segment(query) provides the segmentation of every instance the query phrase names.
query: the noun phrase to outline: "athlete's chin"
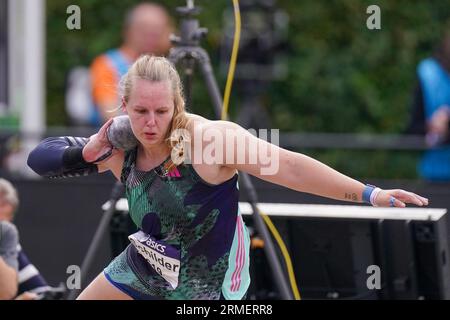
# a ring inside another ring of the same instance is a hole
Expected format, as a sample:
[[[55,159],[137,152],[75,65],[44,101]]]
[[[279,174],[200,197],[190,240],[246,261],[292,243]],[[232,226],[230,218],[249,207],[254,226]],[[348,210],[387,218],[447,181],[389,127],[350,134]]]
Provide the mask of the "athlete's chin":
[[[140,139],[139,139],[142,145],[147,146],[152,146],[157,145],[162,143],[162,139],[160,137],[156,136],[149,136],[147,135]]]

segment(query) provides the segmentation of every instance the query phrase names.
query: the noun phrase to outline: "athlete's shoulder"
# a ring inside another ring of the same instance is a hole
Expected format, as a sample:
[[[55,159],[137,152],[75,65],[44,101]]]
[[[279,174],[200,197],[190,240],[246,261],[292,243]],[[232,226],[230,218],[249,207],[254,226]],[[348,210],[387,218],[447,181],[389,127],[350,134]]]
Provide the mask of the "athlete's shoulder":
[[[186,112],[186,115],[188,119],[190,124],[198,124],[205,123],[210,121],[212,121],[208,119],[197,114]]]
[[[187,114],[189,121],[189,127],[191,130],[198,129],[203,129],[201,130],[210,129],[222,130],[225,129],[236,129],[240,128],[240,126],[230,121],[222,120],[211,120],[196,114],[191,113],[187,113]]]

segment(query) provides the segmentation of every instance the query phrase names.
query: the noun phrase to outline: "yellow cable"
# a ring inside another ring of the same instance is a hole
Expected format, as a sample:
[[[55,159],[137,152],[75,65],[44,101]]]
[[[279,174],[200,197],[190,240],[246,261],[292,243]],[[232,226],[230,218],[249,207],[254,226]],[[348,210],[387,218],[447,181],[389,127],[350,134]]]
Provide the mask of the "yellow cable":
[[[239,48],[241,25],[241,20],[239,6],[239,0],[233,0],[234,13],[235,19],[235,30],[232,51],[225,90],[224,95],[222,112],[221,119],[226,121],[228,113],[229,101],[231,92],[232,82],[233,81],[237,58]]]
[[[291,286],[294,296],[295,300],[300,300],[301,298],[297,285],[293,268],[292,262],[288,251],[285,244],[282,239],[278,231],[272,222],[270,218],[259,209],[258,209],[265,222],[269,228],[279,245],[286,262],[287,267]]]
[[[234,13],[235,19],[235,31],[232,51],[225,90],[222,110],[221,119],[226,121],[228,113],[229,100],[231,92],[232,83],[236,66],[238,50],[239,48],[241,25],[241,20],[238,0],[233,0]],[[269,217],[265,214],[264,214],[257,208],[273,235],[279,246],[285,260],[292,290],[296,300],[301,300],[300,293],[299,293],[291,260],[287,249],[279,233]]]

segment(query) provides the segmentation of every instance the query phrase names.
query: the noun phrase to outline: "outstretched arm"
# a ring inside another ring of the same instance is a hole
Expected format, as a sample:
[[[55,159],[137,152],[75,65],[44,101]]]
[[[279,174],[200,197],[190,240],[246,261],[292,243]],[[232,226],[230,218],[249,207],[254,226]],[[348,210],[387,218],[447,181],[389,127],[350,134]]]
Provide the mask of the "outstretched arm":
[[[428,204],[428,199],[400,189],[388,190],[376,189],[374,194],[372,194],[373,188],[347,176],[312,158],[300,153],[292,152],[260,139],[238,125],[227,121],[215,121],[207,125],[215,130],[219,130],[225,139],[223,146],[224,165],[250,174],[267,181],[295,190],[334,199],[360,203],[369,201],[371,194],[373,200],[372,204],[378,206],[389,206],[404,207],[407,202],[420,206]],[[236,137],[232,141],[230,137]],[[233,159],[230,164],[229,158]]]

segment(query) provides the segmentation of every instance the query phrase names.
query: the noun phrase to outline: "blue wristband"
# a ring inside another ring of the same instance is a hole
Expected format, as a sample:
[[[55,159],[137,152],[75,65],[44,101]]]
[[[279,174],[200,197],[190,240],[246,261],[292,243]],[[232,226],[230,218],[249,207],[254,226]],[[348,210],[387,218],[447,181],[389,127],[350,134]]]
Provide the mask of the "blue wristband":
[[[370,198],[372,193],[376,187],[371,185],[367,184],[364,189],[362,194],[362,198],[363,202],[371,204]]]

